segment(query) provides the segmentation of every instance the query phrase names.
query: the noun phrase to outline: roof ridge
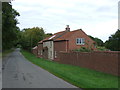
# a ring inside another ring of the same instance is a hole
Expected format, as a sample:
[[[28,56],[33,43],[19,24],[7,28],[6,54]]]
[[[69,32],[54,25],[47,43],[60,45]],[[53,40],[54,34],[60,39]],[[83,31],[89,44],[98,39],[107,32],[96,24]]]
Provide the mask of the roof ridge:
[[[55,33],[52,35],[58,34],[66,31],[61,31],[56,33]]]

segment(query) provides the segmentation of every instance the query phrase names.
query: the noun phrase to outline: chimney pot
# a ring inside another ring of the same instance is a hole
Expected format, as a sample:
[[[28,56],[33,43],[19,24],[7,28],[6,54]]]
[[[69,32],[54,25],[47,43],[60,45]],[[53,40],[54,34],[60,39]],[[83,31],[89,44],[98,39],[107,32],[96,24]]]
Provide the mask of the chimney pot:
[[[70,31],[69,25],[66,25],[66,31]]]

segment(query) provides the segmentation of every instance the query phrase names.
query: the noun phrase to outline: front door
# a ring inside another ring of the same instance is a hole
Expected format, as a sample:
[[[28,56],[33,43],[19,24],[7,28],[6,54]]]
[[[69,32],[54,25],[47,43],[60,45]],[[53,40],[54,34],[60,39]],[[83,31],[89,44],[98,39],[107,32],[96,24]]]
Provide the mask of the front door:
[[[44,48],[46,49],[43,49],[43,58],[48,59],[48,48]]]

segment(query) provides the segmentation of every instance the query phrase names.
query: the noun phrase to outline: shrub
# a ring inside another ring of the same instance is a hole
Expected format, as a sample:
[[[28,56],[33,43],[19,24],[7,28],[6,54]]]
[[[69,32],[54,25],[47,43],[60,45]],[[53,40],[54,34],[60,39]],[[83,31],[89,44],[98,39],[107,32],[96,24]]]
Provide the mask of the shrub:
[[[97,47],[97,50],[100,51],[110,51],[104,47],[99,47],[101,46]]]
[[[84,52],[91,52],[93,50],[83,47],[79,48],[81,49],[76,49],[72,51]]]

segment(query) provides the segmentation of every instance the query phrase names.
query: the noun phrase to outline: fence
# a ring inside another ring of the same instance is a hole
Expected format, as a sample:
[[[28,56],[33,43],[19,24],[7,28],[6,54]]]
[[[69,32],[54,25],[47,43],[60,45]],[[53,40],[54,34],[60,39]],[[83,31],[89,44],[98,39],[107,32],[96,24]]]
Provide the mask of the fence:
[[[95,51],[97,52],[60,52],[59,55],[58,59],[59,57],[59,62],[65,64],[69,64],[78,66],[91,69],[98,71],[99,71],[112,74],[115,75],[119,75],[120,77],[120,74],[118,72],[118,65],[120,61],[119,56],[120,58],[120,52],[101,52]]]

